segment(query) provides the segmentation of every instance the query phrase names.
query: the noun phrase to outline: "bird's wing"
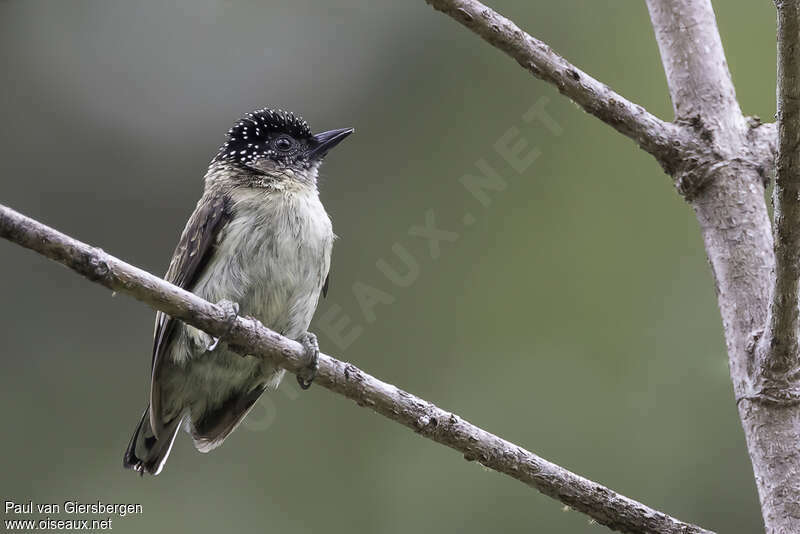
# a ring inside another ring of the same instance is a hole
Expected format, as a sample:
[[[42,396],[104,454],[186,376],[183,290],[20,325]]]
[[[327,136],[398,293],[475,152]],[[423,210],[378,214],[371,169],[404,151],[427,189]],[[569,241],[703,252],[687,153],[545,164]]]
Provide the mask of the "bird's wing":
[[[231,200],[226,194],[205,194],[190,217],[177,245],[165,277],[167,281],[184,289],[190,290],[213,254],[219,233],[231,217]],[[152,360],[151,391],[151,423],[157,436],[161,426],[160,407],[160,399],[158,398],[156,376],[164,361],[164,356],[177,323],[174,319],[159,311],[156,316]]]

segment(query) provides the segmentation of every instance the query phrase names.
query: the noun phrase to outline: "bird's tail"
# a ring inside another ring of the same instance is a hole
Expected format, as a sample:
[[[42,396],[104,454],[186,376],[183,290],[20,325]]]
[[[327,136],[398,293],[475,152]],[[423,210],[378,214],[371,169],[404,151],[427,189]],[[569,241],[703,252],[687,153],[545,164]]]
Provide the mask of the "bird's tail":
[[[146,472],[152,475],[159,475],[169,455],[183,417],[176,417],[164,426],[162,438],[156,438],[151,427],[148,406],[133,434],[124,456],[123,463],[125,468],[132,469],[142,475]]]

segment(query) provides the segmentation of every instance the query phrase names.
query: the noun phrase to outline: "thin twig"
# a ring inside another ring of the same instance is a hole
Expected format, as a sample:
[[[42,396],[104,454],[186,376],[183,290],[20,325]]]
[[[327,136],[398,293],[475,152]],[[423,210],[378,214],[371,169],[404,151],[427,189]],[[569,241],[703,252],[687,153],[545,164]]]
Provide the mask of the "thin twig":
[[[648,112],[642,107],[626,99],[566,60],[555,52],[546,44],[523,31],[515,23],[476,0],[425,0],[429,5],[451,17],[514,59],[524,68],[537,77],[556,86],[560,92],[574,101],[585,110],[611,126],[624,135],[636,141],[643,149],[652,154],[661,162],[675,159],[676,148],[685,142],[685,137],[676,125],[661,120]]]
[[[320,354],[316,384],[345,396],[370,409],[404,425],[427,438],[447,446],[463,454],[467,460],[475,461],[527,484],[615,530],[634,533],[704,533],[709,531],[680,521],[573,473],[497,436],[471,424],[454,414],[369,375],[351,364]],[[270,330],[253,318],[237,317],[232,326],[225,310],[102,251],[74,239],[0,204],[0,236],[64,264],[90,280],[118,292],[127,294],[169,315],[182,320],[215,336],[222,336],[236,352],[270,358],[290,372],[296,372],[305,366],[304,350],[301,345]]]
[[[797,57],[800,50],[800,5],[797,0],[776,1],[778,17],[778,62],[777,83],[778,153],[776,161],[776,181],[773,198],[774,206],[774,228],[775,272],[764,339],[770,344],[760,356],[760,371],[765,382],[759,386],[768,395],[779,398],[790,396],[797,398],[797,373],[800,368],[800,356],[798,352],[798,330],[800,323],[798,312],[798,283],[800,279],[800,149],[800,62]]]

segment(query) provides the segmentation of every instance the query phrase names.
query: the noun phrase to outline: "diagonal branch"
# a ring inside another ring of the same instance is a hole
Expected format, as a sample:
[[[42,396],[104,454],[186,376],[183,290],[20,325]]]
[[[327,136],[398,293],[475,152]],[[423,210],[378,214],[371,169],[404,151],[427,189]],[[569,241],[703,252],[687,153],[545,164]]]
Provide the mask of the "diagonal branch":
[[[351,364],[320,353],[316,383],[411,429],[425,437],[458,451],[469,461],[476,460],[485,466],[514,478],[618,531],[634,533],[709,533],[702,528],[682,522],[573,473],[499,437],[471,424],[458,416],[369,375]],[[232,322],[224,309],[108,254],[0,205],[0,236],[63,264],[92,281],[135,298],[154,308],[225,340],[236,352],[269,358],[294,374],[306,365],[303,347],[297,342],[279,335],[252,318],[238,317]]]
[[[669,163],[680,158],[677,152],[681,146],[692,144],[682,130],[674,124],[663,121],[648,112],[642,107],[626,99],[599,81],[584,72],[553,51],[548,45],[521,30],[515,23],[476,0],[425,0],[434,8],[450,16],[494,46],[507,54],[535,76],[556,86],[561,93],[570,98],[585,110],[636,142],[665,166],[675,166]]]
[[[775,272],[764,339],[769,341],[769,346],[760,359],[760,372],[765,383],[759,384],[763,393],[775,398],[800,397],[797,387],[797,374],[800,369],[798,338],[800,319],[798,315],[798,283],[800,279],[800,149],[800,62],[797,57],[800,52],[800,6],[797,0],[777,0],[778,18],[778,63],[777,84],[778,153],[776,161],[776,182],[774,192],[774,230]]]

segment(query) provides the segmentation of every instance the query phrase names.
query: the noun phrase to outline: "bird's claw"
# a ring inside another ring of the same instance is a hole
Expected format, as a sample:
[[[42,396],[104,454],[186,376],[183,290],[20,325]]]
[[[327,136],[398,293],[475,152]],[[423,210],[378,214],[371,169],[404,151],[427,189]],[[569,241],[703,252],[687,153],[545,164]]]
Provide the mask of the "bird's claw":
[[[239,305],[237,303],[224,299],[218,302],[217,301],[217,306],[221,307],[225,313],[225,321],[227,325],[226,331],[224,335],[220,337],[212,337],[212,343],[205,349],[209,352],[214,351],[218,346],[221,338],[228,334],[232,328],[235,321],[238,316],[239,310]]]
[[[317,338],[313,333],[307,332],[298,340],[305,347],[306,353],[306,366],[298,372],[296,376],[298,383],[303,390],[309,389],[316,375],[318,369],[319,349]]]

